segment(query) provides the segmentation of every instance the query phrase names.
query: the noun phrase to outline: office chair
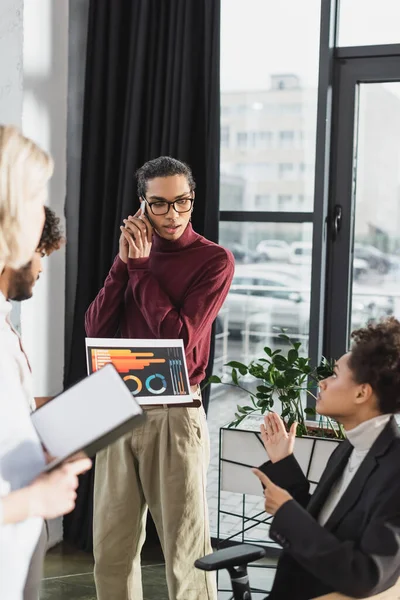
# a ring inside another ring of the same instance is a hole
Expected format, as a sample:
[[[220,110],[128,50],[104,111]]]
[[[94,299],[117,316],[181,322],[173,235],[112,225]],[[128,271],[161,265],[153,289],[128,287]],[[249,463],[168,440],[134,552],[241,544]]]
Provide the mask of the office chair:
[[[213,571],[223,569],[227,569],[230,575],[233,593],[232,600],[252,600],[251,591],[247,569],[248,563],[261,559],[265,556],[265,550],[261,547],[250,545],[241,545],[220,550],[195,561],[195,567],[205,571]]]

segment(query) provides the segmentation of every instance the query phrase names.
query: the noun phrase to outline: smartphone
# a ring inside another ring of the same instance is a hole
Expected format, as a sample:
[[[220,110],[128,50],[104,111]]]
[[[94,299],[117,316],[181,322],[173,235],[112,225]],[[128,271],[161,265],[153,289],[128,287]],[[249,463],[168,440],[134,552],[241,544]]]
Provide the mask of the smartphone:
[[[148,211],[146,211],[146,201],[142,199],[140,207],[143,214],[147,214],[146,215],[147,218],[154,230],[156,230],[156,229],[153,222],[148,213]]]

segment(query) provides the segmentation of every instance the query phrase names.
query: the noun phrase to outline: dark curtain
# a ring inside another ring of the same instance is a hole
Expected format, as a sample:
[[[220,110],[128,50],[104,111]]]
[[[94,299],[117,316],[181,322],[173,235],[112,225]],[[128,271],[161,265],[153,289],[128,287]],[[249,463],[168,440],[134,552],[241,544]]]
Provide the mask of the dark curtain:
[[[84,313],[101,287],[118,249],[119,227],[122,221],[138,204],[134,171],[146,161],[161,155],[171,155],[188,163],[192,168],[197,185],[195,209],[192,220],[196,231],[215,241],[218,235],[219,181],[220,92],[219,81],[220,4],[217,0],[90,0],[87,48],[79,215],[75,217],[78,221],[79,259],[70,352],[65,380],[66,388],[86,374],[84,346]],[[91,528],[93,472],[82,478],[76,510],[65,519],[65,538],[83,549],[90,549],[92,542]],[[208,386],[204,393],[207,406],[209,390]]]

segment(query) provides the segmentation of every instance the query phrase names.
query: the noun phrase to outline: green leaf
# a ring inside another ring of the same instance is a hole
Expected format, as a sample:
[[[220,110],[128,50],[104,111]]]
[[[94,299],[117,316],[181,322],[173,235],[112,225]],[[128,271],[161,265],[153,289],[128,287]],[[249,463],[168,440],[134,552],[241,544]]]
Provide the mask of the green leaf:
[[[300,370],[296,368],[291,367],[286,370],[286,374],[290,377],[293,378],[297,378],[302,375],[303,375],[303,372]]]
[[[309,407],[308,407],[304,409],[305,414],[312,416],[316,415],[316,411],[315,408]]]
[[[266,380],[263,385],[261,385],[257,386],[257,391],[261,392],[262,393],[271,393],[271,388],[275,387],[274,386],[268,382]]]
[[[298,357],[298,353],[296,349],[292,348],[288,353],[288,359],[289,363],[293,364],[297,359]]]
[[[281,333],[278,335],[278,339],[279,338],[286,341],[291,342],[291,341],[290,337],[286,334],[285,333]]]
[[[262,400],[269,400],[271,398],[271,394],[257,393],[256,396],[257,399]]]
[[[235,414],[236,420],[231,422],[228,426],[228,428],[236,427],[242,422],[245,417],[246,416],[241,416],[237,414]]]
[[[221,378],[215,375],[213,375],[209,377],[208,382],[210,384],[222,383]]]
[[[238,386],[238,376],[237,371],[234,367],[232,370],[232,380],[236,386],[237,384]]]
[[[271,357],[272,356],[272,352],[271,348],[267,347],[264,347],[264,351],[267,355]]]
[[[285,394],[287,393],[280,393],[278,397],[281,403],[284,404],[288,402],[290,402],[290,398]]]
[[[248,367],[242,363],[241,363],[237,361],[231,361],[226,364],[226,366],[227,366],[238,369],[241,375],[246,375],[248,371]]]
[[[279,355],[275,355],[273,358],[273,362],[277,369],[281,371],[285,370],[287,367],[288,363],[287,359],[283,356]]]
[[[248,368],[244,364],[237,361],[231,361],[227,363],[226,362],[226,366],[239,369],[240,368]]]
[[[298,367],[304,371],[305,372],[310,373],[312,369],[311,368],[309,365],[310,360],[309,358],[299,357],[298,362]]]

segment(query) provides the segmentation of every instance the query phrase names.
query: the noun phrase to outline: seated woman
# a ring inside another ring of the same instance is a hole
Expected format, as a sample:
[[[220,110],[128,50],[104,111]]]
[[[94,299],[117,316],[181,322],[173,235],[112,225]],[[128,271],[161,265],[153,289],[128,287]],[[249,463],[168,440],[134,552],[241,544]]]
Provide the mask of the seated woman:
[[[337,361],[333,375],[321,382],[317,403],[317,413],[336,419],[346,430],[347,438],[332,454],[315,492],[310,496],[308,482],[293,455],[296,425],[287,433],[280,417],[273,413],[267,416],[262,431],[262,438],[270,460],[255,472],[265,487],[265,511],[274,516],[269,536],[283,547],[269,600],[307,600],[335,591],[359,598],[369,597],[394,585],[400,575],[400,433],[393,414],[400,411],[400,323],[393,317],[382,322],[354,332],[351,351]]]

